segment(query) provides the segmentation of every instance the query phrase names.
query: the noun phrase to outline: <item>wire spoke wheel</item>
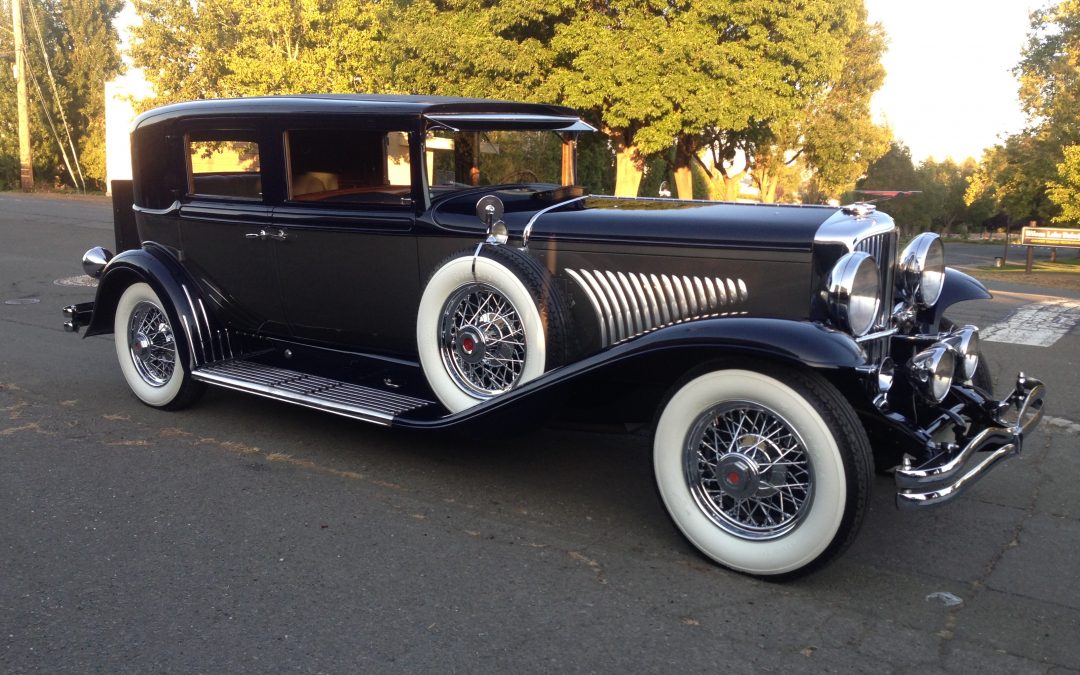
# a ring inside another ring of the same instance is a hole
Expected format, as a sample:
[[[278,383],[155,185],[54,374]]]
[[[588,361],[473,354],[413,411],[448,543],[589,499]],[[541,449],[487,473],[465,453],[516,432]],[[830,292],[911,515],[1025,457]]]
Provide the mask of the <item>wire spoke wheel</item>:
[[[127,336],[129,353],[137,373],[145,383],[153,387],[162,387],[170,381],[176,365],[176,351],[173,333],[166,315],[160,307],[149,301],[142,301],[137,304],[131,313],[128,325]]]
[[[488,398],[507,391],[517,384],[524,370],[527,350],[526,331],[519,313],[511,301],[493,286],[477,282],[460,288],[450,296],[444,306],[440,329],[440,354],[447,371],[460,388],[479,398]]]
[[[692,426],[685,450],[685,469],[687,484],[699,508],[715,523],[735,536],[753,540],[766,539],[782,536],[796,526],[812,499],[813,472],[805,444],[789,422],[773,410],[758,404],[745,401],[730,401],[705,411]]]

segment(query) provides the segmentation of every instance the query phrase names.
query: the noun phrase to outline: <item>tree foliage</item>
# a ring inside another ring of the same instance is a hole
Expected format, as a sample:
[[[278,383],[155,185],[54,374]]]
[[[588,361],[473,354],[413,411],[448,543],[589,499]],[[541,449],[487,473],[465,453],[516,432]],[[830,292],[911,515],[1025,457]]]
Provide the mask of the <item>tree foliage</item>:
[[[91,188],[102,188],[105,177],[104,132],[104,83],[120,72],[121,64],[117,43],[118,38],[112,23],[123,6],[122,0],[26,0],[23,11],[25,47],[29,78],[32,148],[38,183],[65,183],[78,187],[84,182]],[[2,77],[0,81],[0,185],[17,185],[18,167],[17,115],[14,77]],[[0,55],[13,59],[14,49],[12,32],[0,30]],[[76,178],[72,179],[65,164],[61,147],[67,152],[69,165]],[[69,141],[64,121],[71,135]]]
[[[1064,155],[1064,147],[1080,144],[1080,0],[1065,0],[1032,14],[1028,43],[1015,70],[1020,82],[1019,95],[1021,103],[1028,116],[1028,128],[986,151],[978,171],[973,177],[966,196],[967,201],[990,200],[1014,221],[1045,220],[1062,217],[1061,206],[1066,197],[1060,189],[1055,192],[1056,198],[1051,199],[1048,192],[1052,184],[1069,186],[1068,176],[1059,175],[1059,166],[1070,166]]]
[[[194,98],[306,91],[352,91],[446,94],[562,103],[579,109],[604,132],[616,170],[615,192],[635,195],[649,157],[666,157],[689,186],[689,165],[703,148],[712,146],[717,163],[713,178],[729,193],[761,153],[762,176],[784,171],[765,171],[771,156],[787,164],[791,154],[803,155],[799,169],[817,172],[831,190],[850,184],[883,149],[882,132],[869,122],[868,100],[883,78],[879,61],[884,42],[880,29],[867,25],[863,0],[604,0],[596,3],[577,0],[424,0],[388,2],[357,0],[271,0],[257,5],[242,0],[134,0],[143,21],[132,52],[160,94],[155,103]],[[748,160],[743,172],[730,170],[737,154]],[[591,148],[598,170],[608,159]]]
[[[148,105],[203,98],[326,91],[377,91],[386,86],[372,77],[376,70],[378,37],[382,26],[379,3],[360,0],[271,0],[255,3],[245,0],[134,0],[134,5],[143,22],[132,31],[135,38],[131,51],[135,64],[144,68],[158,95]]]
[[[884,155],[869,166],[866,176],[858,184],[859,190],[888,190],[917,191],[914,195],[900,196],[880,204],[878,208],[890,214],[900,226],[910,232],[930,230],[941,232],[953,232],[962,227],[980,227],[996,213],[993,204],[985,200],[977,200],[970,204],[964,201],[969,182],[979,169],[977,163],[970,158],[959,164],[949,158],[939,162],[930,158],[916,166],[907,147],[901,143],[893,141]],[[848,196],[849,200],[854,201],[868,197],[857,193]]]
[[[1053,219],[1057,222],[1071,224],[1075,226],[1080,226],[1080,145],[1073,145],[1065,148],[1063,160],[1057,167],[1058,179],[1048,183],[1048,197],[1060,210],[1060,214]]]

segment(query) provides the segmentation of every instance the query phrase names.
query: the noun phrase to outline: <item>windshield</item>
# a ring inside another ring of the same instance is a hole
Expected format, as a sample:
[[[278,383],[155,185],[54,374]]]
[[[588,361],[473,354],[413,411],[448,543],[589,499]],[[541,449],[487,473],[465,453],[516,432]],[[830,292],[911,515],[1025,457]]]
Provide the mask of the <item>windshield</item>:
[[[433,130],[428,132],[426,140],[426,166],[429,186],[433,197],[478,186],[500,185],[522,183],[563,184],[563,139],[557,132],[532,130],[459,131]]]

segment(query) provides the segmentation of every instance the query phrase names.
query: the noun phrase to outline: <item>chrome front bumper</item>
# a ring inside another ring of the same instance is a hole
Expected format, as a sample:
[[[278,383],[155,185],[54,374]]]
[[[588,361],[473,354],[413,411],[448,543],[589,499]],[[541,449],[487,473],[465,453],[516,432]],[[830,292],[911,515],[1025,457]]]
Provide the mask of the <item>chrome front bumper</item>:
[[[1023,437],[1033,429],[1042,418],[1045,387],[1042,382],[1019,373],[1013,392],[1008,397],[997,403],[991,415],[996,424],[979,431],[961,448],[954,446],[951,452],[945,452],[919,466],[912,466],[907,462],[896,470],[897,506],[902,509],[913,509],[942,504],[952,499],[976,482],[1000,462],[1021,452]]]

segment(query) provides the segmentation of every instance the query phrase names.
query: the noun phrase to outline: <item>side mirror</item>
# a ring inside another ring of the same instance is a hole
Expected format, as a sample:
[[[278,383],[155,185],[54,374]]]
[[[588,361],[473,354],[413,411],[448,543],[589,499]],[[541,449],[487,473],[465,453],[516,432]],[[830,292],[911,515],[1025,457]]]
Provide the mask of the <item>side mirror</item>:
[[[501,219],[504,212],[504,204],[496,195],[486,195],[479,200],[476,207],[477,217],[487,226],[487,243],[504,244],[508,241],[508,232],[505,224]]]

